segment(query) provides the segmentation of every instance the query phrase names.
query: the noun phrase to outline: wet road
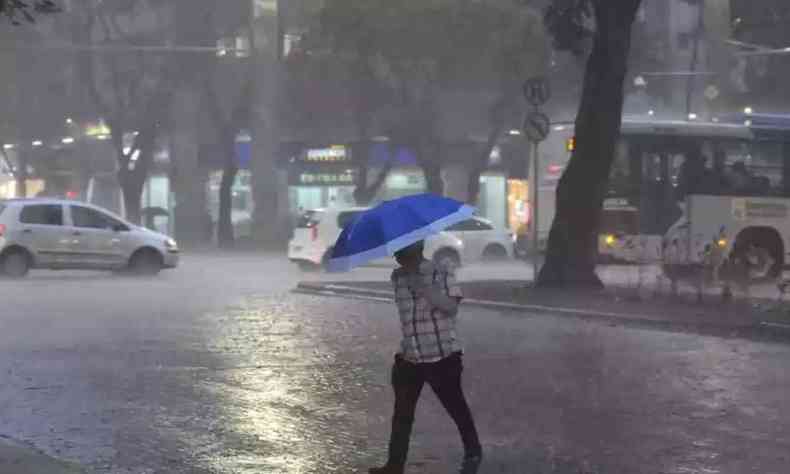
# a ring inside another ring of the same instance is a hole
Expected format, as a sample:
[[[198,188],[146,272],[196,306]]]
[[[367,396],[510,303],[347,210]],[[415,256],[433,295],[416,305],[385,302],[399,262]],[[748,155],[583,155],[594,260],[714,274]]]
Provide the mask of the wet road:
[[[282,259],[235,255],[187,257],[182,268],[150,280],[82,274],[44,272],[22,282],[0,281],[0,434],[30,443],[54,455],[78,461],[101,473],[355,473],[384,459],[392,399],[388,371],[399,334],[394,310],[386,304],[289,294],[301,275]],[[790,346],[629,329],[542,316],[503,314],[466,307],[461,330],[467,346],[465,383],[487,455],[480,473],[521,473],[528,472],[785,474],[790,457],[790,417],[786,415],[790,390]],[[418,412],[409,473],[449,473],[462,452],[456,433],[433,394],[426,390]],[[370,270],[364,277],[386,273]]]

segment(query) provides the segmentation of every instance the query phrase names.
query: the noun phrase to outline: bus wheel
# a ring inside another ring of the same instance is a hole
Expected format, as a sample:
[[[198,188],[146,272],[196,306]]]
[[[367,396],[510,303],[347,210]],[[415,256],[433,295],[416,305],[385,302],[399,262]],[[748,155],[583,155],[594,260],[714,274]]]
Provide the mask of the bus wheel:
[[[742,232],[736,240],[731,256],[737,263],[741,274],[739,277],[747,279],[749,283],[754,283],[772,280],[780,276],[784,265],[783,246],[781,239],[776,231],[770,228],[751,228]]]

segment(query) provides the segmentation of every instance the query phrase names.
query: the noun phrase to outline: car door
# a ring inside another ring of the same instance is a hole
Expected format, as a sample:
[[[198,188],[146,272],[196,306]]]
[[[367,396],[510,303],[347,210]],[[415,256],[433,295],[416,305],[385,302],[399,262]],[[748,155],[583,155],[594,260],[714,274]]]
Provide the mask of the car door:
[[[504,247],[506,250],[508,243],[507,234],[501,230],[496,228],[486,221],[479,220],[476,221],[477,227],[475,231],[479,244],[479,248],[482,256],[488,246],[494,244]]]
[[[70,265],[72,256],[70,251],[72,237],[70,229],[64,225],[64,207],[59,204],[45,204],[27,204],[19,212],[19,226],[12,237],[14,241],[32,251],[36,259],[36,266],[45,267],[64,267]]]
[[[488,242],[488,232],[492,228],[487,224],[474,218],[466,221],[465,222],[463,233],[465,246],[470,257],[471,258],[476,260],[481,258]]]
[[[114,268],[125,264],[125,258],[123,241],[125,237],[123,230],[129,229],[126,225],[113,217],[96,209],[80,205],[70,205],[70,215],[75,235],[73,250],[81,265],[90,268]]]
[[[475,247],[475,243],[474,241],[475,235],[472,231],[476,228],[475,219],[467,219],[453,225],[446,229],[446,231],[463,242],[463,253],[462,257],[464,261],[475,260],[479,258],[479,252]]]

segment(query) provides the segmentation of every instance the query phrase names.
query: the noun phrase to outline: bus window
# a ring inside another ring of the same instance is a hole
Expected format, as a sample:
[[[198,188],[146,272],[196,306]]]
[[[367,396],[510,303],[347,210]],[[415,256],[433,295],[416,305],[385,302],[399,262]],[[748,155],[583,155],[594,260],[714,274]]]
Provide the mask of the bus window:
[[[759,197],[764,196],[781,196],[783,187],[783,165],[781,144],[764,142],[724,142],[716,145],[714,164],[717,174],[723,175],[720,186],[716,193],[720,195],[745,196]]]
[[[629,157],[629,147],[627,141],[620,139],[617,144],[614,158],[611,166],[609,180],[609,195],[622,196],[628,194],[631,180]]]

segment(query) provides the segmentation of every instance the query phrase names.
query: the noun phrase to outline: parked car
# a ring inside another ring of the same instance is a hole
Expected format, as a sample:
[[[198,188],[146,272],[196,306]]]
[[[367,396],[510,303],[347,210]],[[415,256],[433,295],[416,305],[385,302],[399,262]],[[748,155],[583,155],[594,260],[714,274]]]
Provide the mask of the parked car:
[[[487,261],[499,261],[513,258],[515,250],[513,233],[502,229],[498,229],[488,220],[478,217],[471,218],[460,222],[448,228],[447,232],[459,238],[464,244],[464,258],[468,261],[482,260]]]
[[[294,235],[289,244],[288,257],[291,261],[297,264],[304,270],[316,270],[324,266],[329,257],[333,245],[339,236],[343,228],[359,214],[368,208],[355,208],[337,209],[333,208],[308,210],[301,215],[294,231]],[[463,263],[464,245],[461,239],[447,232],[442,232],[426,239],[425,256],[442,265],[457,267]],[[370,263],[390,266],[394,264],[392,258],[385,258]]]
[[[137,274],[154,275],[164,268],[176,267],[179,260],[179,249],[176,242],[167,236],[130,223],[99,207],[70,200],[40,199],[13,199],[0,202],[0,272],[8,276],[18,278],[25,277],[31,268],[60,269],[130,270]]]

